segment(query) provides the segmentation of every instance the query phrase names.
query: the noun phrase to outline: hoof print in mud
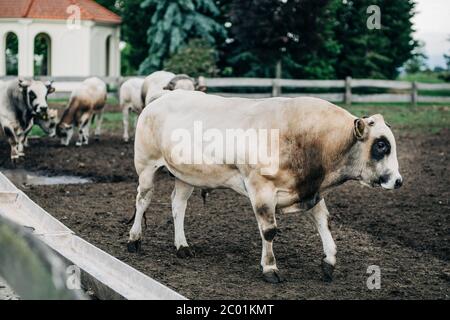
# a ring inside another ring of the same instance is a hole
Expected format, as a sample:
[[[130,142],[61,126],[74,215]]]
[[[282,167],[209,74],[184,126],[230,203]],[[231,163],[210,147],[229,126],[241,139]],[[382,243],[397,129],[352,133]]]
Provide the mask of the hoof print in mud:
[[[177,251],[177,257],[183,259],[187,258],[194,257],[194,253],[191,248],[187,247],[180,247]]]
[[[333,278],[334,266],[324,261],[322,261],[322,262],[323,280],[326,282],[332,282]]]
[[[140,253],[141,251],[141,240],[136,240],[138,241],[129,241],[127,244],[127,246],[128,252],[133,253]]]
[[[271,270],[271,271],[264,273],[263,274],[264,280],[269,283],[275,284],[284,282],[285,280],[285,278],[281,276],[280,272],[277,270]]]

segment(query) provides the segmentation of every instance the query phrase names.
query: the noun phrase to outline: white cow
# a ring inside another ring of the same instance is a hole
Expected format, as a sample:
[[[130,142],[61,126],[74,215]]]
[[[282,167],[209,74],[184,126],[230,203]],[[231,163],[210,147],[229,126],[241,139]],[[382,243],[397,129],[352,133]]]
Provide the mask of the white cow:
[[[123,118],[123,123],[124,131],[123,138],[125,142],[129,142],[129,115],[130,111],[131,111],[139,115],[143,108],[144,104],[141,98],[142,85],[143,85],[145,79],[137,78],[131,78],[123,83],[120,89],[120,105],[122,110]],[[133,122],[133,128],[135,128],[135,122]]]

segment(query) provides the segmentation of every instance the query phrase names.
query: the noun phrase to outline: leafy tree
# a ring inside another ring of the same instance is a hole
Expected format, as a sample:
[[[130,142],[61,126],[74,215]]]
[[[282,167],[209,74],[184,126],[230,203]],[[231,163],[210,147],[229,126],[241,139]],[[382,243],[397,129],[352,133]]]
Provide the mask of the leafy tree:
[[[164,69],[176,73],[176,74],[185,73],[192,77],[207,76],[212,77],[217,76],[218,72],[216,63],[217,61],[217,52],[214,47],[204,40],[198,39],[193,39],[185,46],[179,49],[177,53],[176,53],[164,62]]]
[[[421,72],[426,70],[427,66],[426,62],[427,58],[423,50],[424,45],[425,44],[421,43],[414,50],[413,49],[412,56],[405,64],[405,71],[409,74],[413,74]]]
[[[232,45],[230,63],[233,67],[233,74],[248,76],[273,77],[276,70],[276,66],[282,64],[282,77],[294,77],[311,78],[316,77],[329,78],[334,76],[334,60],[339,50],[339,45],[334,41],[333,24],[337,0],[294,0],[290,1],[268,0],[254,0],[248,1],[232,0],[230,18],[232,24],[231,31]]]
[[[139,73],[147,74],[162,68],[164,59],[175,53],[192,38],[200,38],[214,45],[217,37],[225,34],[224,27],[212,19],[220,13],[213,0],[145,0],[140,7],[147,9],[154,10],[147,33],[147,40],[149,47],[147,56],[139,68]]]
[[[412,57],[412,51],[419,44],[411,37],[413,32],[411,18],[413,17],[415,4],[413,0],[398,1],[382,0],[348,0],[342,2],[338,9],[336,17],[338,22],[335,28],[336,39],[342,47],[336,66],[337,75],[340,79],[349,76],[356,78],[394,78],[398,75],[399,69],[404,63]],[[371,5],[377,5],[381,12],[381,29],[368,29],[366,20],[371,16],[367,12],[367,8]]]
[[[151,17],[154,13],[154,9],[149,7],[141,8],[141,0],[124,0],[121,12],[122,21],[122,38],[127,44],[122,53],[122,61],[123,59],[122,70],[123,74],[129,75],[137,73],[142,62],[147,58],[149,47],[147,40],[147,31],[150,26]]]
[[[121,11],[121,6],[122,8],[123,4],[130,0],[95,0],[96,2],[113,12],[120,15]]]

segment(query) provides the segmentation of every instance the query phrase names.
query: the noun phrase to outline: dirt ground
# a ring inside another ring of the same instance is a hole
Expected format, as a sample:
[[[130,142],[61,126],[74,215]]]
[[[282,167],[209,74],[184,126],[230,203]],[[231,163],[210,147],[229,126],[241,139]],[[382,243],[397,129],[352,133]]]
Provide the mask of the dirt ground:
[[[69,174],[92,178],[96,183],[79,185],[21,187],[31,198],[87,240],[132,266],[192,299],[430,299],[435,298],[450,299],[450,217],[449,194],[450,176],[449,169],[450,135],[448,129],[436,134],[404,134],[397,137],[399,160],[404,182],[403,188],[392,192],[367,188],[355,183],[348,183],[335,190],[326,198],[331,217],[331,229],[338,248],[337,265],[333,283],[322,282],[320,263],[323,255],[320,238],[306,218],[300,214],[278,215],[278,223],[281,233],[275,240],[274,249],[278,267],[288,281],[277,285],[264,283],[259,268],[261,242],[255,219],[248,200],[230,190],[215,190],[204,206],[198,189],[190,199],[185,222],[187,239],[195,251],[195,257],[184,260],[177,258],[173,244],[173,226],[170,209],[170,195],[174,182],[166,173],[159,176],[153,201],[147,213],[148,227],[144,233],[142,253],[138,255],[127,253],[126,245],[129,228],[123,221],[133,213],[137,178],[133,165],[133,146],[122,142],[119,135],[102,136],[101,140],[81,149],[74,147],[60,147],[56,141],[46,138],[32,141],[25,162],[19,166],[31,170],[43,170],[52,175]],[[380,266],[381,273],[381,289],[369,290],[366,283],[368,277],[367,268],[372,265]],[[9,148],[5,141],[0,140],[0,167],[9,167]]]

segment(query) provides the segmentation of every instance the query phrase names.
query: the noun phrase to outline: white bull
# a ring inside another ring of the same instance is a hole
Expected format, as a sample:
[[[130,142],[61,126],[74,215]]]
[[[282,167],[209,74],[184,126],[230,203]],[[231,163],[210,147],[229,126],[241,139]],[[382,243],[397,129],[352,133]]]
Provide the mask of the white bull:
[[[144,213],[150,203],[154,187],[155,174],[159,168],[166,167],[175,177],[175,188],[172,194],[172,208],[175,232],[175,246],[180,257],[192,256],[184,232],[184,220],[187,201],[195,187],[208,188],[230,188],[250,199],[262,237],[262,251],[261,264],[265,281],[274,283],[282,281],[273,252],[273,241],[277,233],[276,208],[288,212],[305,210],[315,224],[322,239],[325,256],[322,266],[326,280],[331,280],[336,260],[336,247],[328,226],[328,212],[323,196],[331,189],[351,179],[370,186],[380,186],[386,189],[400,188],[402,181],[398,167],[395,138],[380,114],[367,118],[357,118],[345,110],[326,101],[314,98],[275,98],[256,100],[237,98],[226,98],[197,92],[176,91],[166,94],[153,102],[143,112],[139,118],[136,130],[135,149],[135,167],[140,179],[136,203],[135,220],[130,232],[128,247],[130,252],[139,250],[142,231],[141,223]]]
[[[124,131],[123,138],[125,142],[129,142],[129,115],[130,111],[131,111],[139,115],[143,109],[144,103],[141,98],[141,93],[144,79],[136,78],[131,78],[123,83],[120,89],[120,105],[122,110],[123,118],[123,123]],[[135,122],[133,122],[133,127],[135,127]]]

